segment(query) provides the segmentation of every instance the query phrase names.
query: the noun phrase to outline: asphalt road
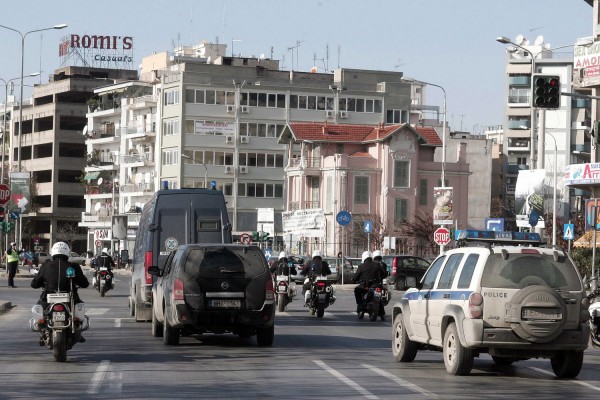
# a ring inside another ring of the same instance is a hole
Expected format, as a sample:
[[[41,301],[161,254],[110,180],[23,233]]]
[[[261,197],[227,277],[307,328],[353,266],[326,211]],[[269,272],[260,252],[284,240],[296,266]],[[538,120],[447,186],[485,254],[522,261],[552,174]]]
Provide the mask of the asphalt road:
[[[391,321],[357,320],[351,287],[337,291],[338,299],[321,320],[311,315],[296,298],[285,313],[277,313],[275,344],[271,347],[258,347],[255,338],[242,339],[230,334],[182,338],[179,346],[165,346],[160,339],[150,336],[150,323],[137,323],[128,315],[128,276],[117,275],[117,288],[102,299],[96,291],[87,289],[80,292],[86,303],[91,321],[91,329],[85,333],[87,341],[76,345],[69,353],[67,363],[54,363],[50,349],[37,345],[38,334],[29,330],[30,309],[39,296],[39,290],[29,288],[29,279],[18,278],[16,290],[0,286],[0,298],[11,301],[13,307],[0,318],[0,399],[120,398],[135,399],[222,398],[232,399],[263,398],[306,399],[313,398],[419,399],[424,398],[455,399],[495,399],[548,398],[596,399],[600,393],[600,352],[591,348],[586,352],[584,369],[577,380],[558,380],[553,376],[549,360],[533,360],[516,363],[511,367],[497,367],[486,354],[476,360],[471,376],[457,377],[445,373],[441,352],[421,351],[413,363],[397,364],[391,354]]]

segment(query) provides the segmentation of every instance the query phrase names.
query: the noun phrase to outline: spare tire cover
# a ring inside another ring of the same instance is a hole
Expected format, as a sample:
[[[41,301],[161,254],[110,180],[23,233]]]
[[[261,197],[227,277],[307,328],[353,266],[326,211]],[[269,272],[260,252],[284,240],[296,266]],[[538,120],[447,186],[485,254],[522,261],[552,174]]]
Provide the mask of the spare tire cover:
[[[513,331],[521,338],[530,342],[537,343],[546,343],[551,341],[558,337],[562,332],[567,322],[567,309],[565,301],[560,294],[553,289],[547,286],[533,285],[524,288],[518,291],[506,305],[505,321],[510,323]],[[537,316],[533,315],[527,318],[523,319],[523,308],[531,309],[540,312]],[[557,311],[558,316],[554,318],[542,315],[547,310],[550,314],[553,310]]]

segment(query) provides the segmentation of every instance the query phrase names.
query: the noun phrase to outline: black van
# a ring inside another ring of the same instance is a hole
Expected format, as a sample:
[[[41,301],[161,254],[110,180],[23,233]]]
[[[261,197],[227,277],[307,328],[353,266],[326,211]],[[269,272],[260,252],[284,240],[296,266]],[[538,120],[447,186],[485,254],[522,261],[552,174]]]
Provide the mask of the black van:
[[[157,191],[151,200],[146,203],[142,211],[133,251],[133,267],[129,303],[131,316],[135,316],[135,321],[150,321],[152,314],[152,293],[153,275],[148,273],[148,267],[155,266],[162,270],[169,253],[175,250],[181,245],[191,243],[232,243],[231,227],[224,197],[221,191],[206,189],[175,189]]]

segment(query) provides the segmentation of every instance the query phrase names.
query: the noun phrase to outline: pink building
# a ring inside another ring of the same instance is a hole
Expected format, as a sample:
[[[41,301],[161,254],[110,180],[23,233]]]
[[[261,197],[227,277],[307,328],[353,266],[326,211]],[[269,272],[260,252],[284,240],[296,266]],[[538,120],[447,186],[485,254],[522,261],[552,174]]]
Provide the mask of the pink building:
[[[323,208],[326,222],[324,237],[315,238],[293,238],[305,242],[302,252],[308,253],[315,248],[321,248],[327,256],[335,256],[340,250],[350,256],[360,255],[369,244],[372,250],[376,249],[375,239],[385,236],[394,237],[398,232],[396,221],[410,220],[419,212],[432,215],[434,202],[433,188],[441,185],[441,163],[433,161],[436,149],[442,150],[442,139],[432,127],[415,127],[408,125],[365,125],[331,124],[324,122],[302,123],[289,123],[280,138],[280,143],[289,144],[288,150],[289,162],[286,168],[287,203],[286,210]],[[464,146],[459,146],[458,163],[446,163],[445,170],[446,186],[454,187],[453,212],[458,227],[466,227],[469,166],[466,162],[466,152]],[[342,234],[342,228],[336,221],[336,215],[343,210],[352,213],[352,222]],[[373,221],[373,236],[364,233],[364,220]]]

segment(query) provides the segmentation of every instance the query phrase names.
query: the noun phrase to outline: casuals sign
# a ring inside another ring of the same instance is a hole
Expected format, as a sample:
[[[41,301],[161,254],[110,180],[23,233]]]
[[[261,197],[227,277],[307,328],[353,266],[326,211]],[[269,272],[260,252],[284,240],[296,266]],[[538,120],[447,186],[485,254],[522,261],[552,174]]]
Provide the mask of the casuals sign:
[[[282,212],[283,232],[285,234],[293,234],[308,237],[325,237],[325,221],[324,210],[321,208],[317,208],[313,209],[305,209],[286,212]]]

